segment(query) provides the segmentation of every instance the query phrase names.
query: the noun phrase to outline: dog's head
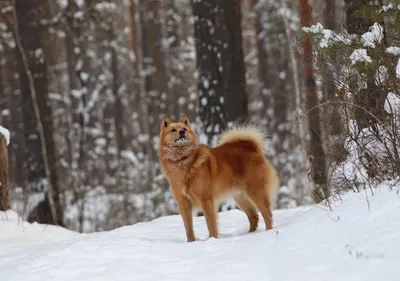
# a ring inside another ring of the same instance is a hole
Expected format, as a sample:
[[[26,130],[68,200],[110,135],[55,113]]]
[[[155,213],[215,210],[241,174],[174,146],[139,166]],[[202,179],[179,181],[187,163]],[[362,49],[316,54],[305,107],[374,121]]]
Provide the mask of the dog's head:
[[[193,131],[188,118],[186,115],[183,115],[178,123],[172,122],[169,118],[165,115],[161,123],[160,142],[160,146],[178,146],[183,145],[187,143],[193,143],[198,144],[198,138]]]

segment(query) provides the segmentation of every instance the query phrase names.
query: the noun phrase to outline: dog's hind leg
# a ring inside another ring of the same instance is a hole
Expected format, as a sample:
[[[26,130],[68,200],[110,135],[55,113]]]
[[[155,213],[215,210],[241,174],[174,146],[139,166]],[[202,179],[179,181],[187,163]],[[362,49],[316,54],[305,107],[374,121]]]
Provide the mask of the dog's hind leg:
[[[265,222],[266,228],[266,230],[269,230],[273,228],[273,222],[271,205],[267,190],[268,189],[264,188],[266,182],[252,181],[247,188],[247,193],[250,198],[254,203],[256,207],[261,213]]]
[[[237,204],[242,211],[247,215],[250,225],[249,232],[255,232],[258,226],[259,218],[257,211],[249,197],[244,193],[241,193],[236,195],[235,194],[234,198]]]

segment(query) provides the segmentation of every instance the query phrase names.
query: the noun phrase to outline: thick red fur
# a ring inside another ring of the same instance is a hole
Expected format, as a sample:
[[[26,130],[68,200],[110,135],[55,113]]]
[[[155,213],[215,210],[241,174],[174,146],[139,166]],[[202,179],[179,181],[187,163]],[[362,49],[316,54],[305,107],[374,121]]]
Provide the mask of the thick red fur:
[[[178,123],[173,123],[168,117],[164,118],[161,124],[159,156],[162,170],[169,182],[171,190],[177,202],[186,230],[187,241],[191,242],[195,240],[193,228],[192,210],[196,208],[203,211],[207,224],[210,237],[218,238],[217,205],[228,196],[233,196],[240,209],[246,213],[250,223],[249,232],[256,231],[258,224],[258,211],[262,214],[267,230],[272,229],[273,225],[272,210],[272,205],[279,182],[276,171],[265,157],[263,149],[263,135],[257,130],[251,127],[235,128],[224,133],[218,146],[212,148],[199,143],[198,138],[191,127],[188,119],[185,114]],[[177,142],[182,135],[181,130],[185,131],[184,142]]]

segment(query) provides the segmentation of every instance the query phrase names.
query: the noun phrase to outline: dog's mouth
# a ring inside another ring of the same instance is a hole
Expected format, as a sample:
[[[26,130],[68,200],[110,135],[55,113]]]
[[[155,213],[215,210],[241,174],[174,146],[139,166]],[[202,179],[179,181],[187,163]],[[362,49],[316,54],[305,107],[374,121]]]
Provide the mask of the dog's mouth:
[[[183,136],[179,138],[174,141],[175,145],[176,144],[186,143],[186,137]]]

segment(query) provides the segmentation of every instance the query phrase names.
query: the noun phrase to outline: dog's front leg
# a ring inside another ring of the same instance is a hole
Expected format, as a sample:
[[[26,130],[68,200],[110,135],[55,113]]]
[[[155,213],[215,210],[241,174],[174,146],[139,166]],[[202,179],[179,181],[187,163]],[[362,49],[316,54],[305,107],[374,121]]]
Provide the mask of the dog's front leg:
[[[209,232],[209,237],[219,238],[218,237],[218,232],[217,217],[217,213],[216,206],[213,200],[211,199],[205,199],[203,202],[203,210],[207,225]]]
[[[186,232],[187,240],[187,242],[191,242],[195,241],[195,237],[193,227],[192,206],[191,202],[185,197],[181,196],[180,200],[178,200],[178,205],[184,224]]]

